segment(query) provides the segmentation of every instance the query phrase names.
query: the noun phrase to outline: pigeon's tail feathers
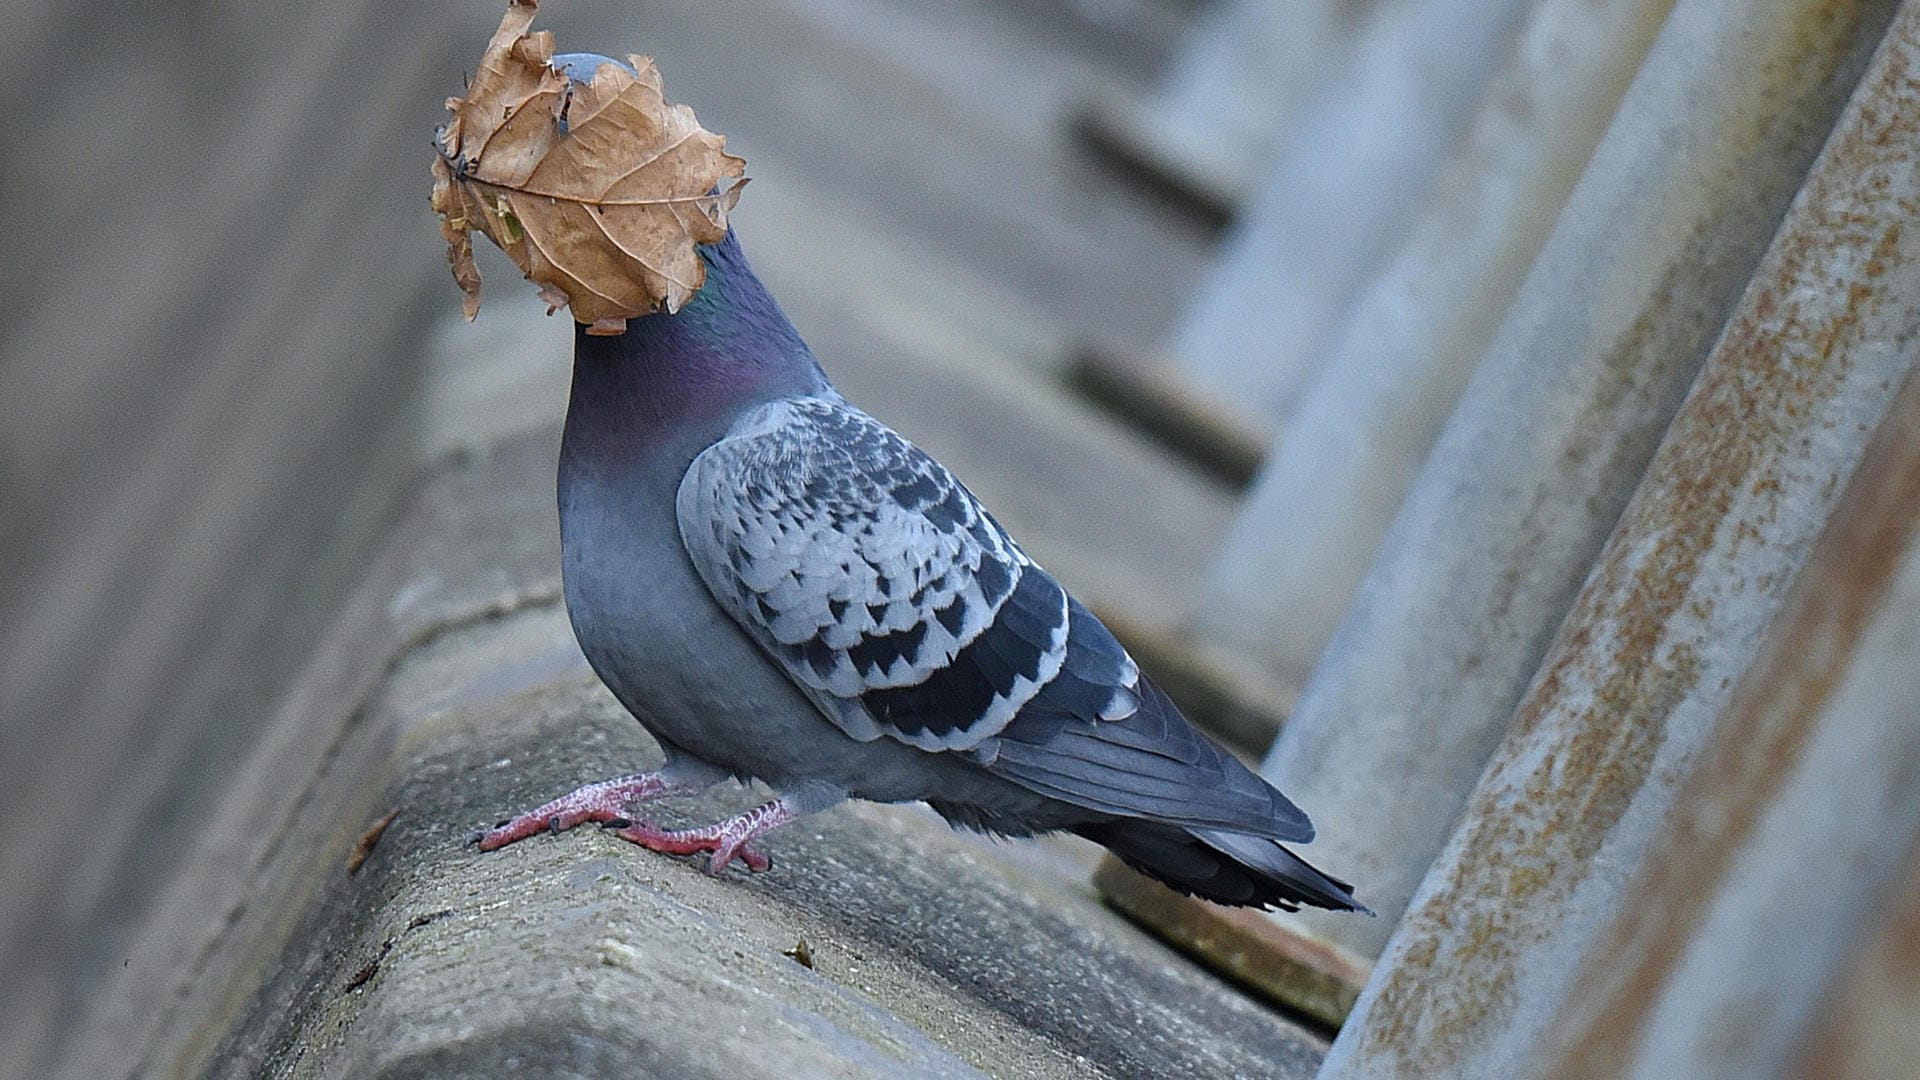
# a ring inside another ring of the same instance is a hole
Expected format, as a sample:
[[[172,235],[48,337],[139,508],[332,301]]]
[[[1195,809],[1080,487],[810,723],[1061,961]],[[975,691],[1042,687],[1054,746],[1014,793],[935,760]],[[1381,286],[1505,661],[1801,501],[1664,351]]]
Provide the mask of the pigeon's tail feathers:
[[[1130,867],[1180,892],[1225,905],[1298,910],[1301,906],[1373,914],[1355,899],[1350,885],[1319,871],[1274,840],[1246,834],[1186,827],[1135,818],[1123,818],[1078,826],[1074,831],[1108,848]]]
[[[1276,841],[1264,837],[1214,830],[1195,830],[1193,835],[1205,845],[1232,860],[1244,870],[1257,874],[1284,890],[1292,892],[1296,902],[1309,906],[1339,911],[1355,911],[1371,916],[1373,912],[1357,901],[1351,885],[1319,870]]]
[[[1100,815],[1073,830],[1105,846],[1136,869],[1184,893],[1227,905],[1364,911],[1347,884],[1318,871],[1281,844],[1310,842],[1315,830],[1307,815],[1275,788],[1189,724],[1165,692],[1137,670],[1107,629],[1076,603],[1064,668],[990,745],[989,772],[1055,800]]]

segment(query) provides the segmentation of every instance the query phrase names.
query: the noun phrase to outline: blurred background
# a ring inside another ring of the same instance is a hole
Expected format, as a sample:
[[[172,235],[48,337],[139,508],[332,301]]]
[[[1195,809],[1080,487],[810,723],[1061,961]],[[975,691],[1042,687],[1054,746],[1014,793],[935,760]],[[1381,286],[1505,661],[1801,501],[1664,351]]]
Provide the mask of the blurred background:
[[[753,177],[734,218],[746,251],[845,393],[952,466],[1035,555],[1110,621],[1198,719],[1255,760],[1316,816],[1335,873],[1360,880],[1382,917],[1364,928],[1287,925],[1343,949],[1346,1013],[1435,860],[1474,857],[1453,826],[1515,812],[1479,780],[1517,709],[1570,740],[1581,722],[1534,674],[1672,667],[1676,640],[1737,641],[1698,699],[1628,693],[1612,728],[1691,731],[1619,795],[1645,823],[1604,835],[1636,867],[1741,679],[1797,603],[1789,592],[1863,459],[1898,479],[1908,448],[1872,449],[1911,364],[1910,159],[1820,153],[1865,120],[1847,103],[1877,86],[1882,113],[1912,102],[1910,79],[1875,79],[1875,49],[1910,46],[1912,5],[1741,0],[1037,0],[778,0],[749,4],[552,0],[538,21],[567,49],[646,53]],[[44,5],[20,11],[0,53],[0,199],[8,240],[0,276],[0,859],[0,1075],[38,1075],[56,1062],[166,883],[427,466],[526,432],[558,438],[572,333],[489,247],[480,319],[464,324],[427,200],[429,136],[501,14],[498,2],[408,6],[350,0],[330,4]],[[1750,493],[1760,469],[1787,492],[1740,552],[1711,546],[1761,513],[1737,499],[1680,504],[1676,476]],[[1603,572],[1610,565],[1725,604],[1684,627]],[[1704,531],[1704,569],[1645,568],[1627,556],[1678,520]],[[1879,857],[1856,906],[1864,941],[1914,830],[1874,833]],[[1809,301],[1785,330],[1752,296],[1839,295],[1856,277],[1876,291],[1844,320]],[[1855,579],[1869,608],[1895,586],[1909,524],[1904,496],[1886,498],[1887,570]],[[1584,655],[1574,626],[1652,619],[1646,652]],[[1831,960],[1805,961],[1799,1003],[1829,992]],[[1746,388],[1745,413],[1702,413],[1720,385]],[[1831,379],[1783,377],[1812,356]],[[1721,342],[1759,341],[1742,369]],[[1829,227],[1846,210],[1875,241]],[[1889,808],[1914,787],[1888,780]]]

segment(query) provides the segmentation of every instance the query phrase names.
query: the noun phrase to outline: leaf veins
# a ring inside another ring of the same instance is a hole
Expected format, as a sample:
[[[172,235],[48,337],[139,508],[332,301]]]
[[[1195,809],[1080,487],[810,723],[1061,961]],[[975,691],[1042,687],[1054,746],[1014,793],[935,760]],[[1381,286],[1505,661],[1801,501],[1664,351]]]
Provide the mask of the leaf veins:
[[[551,33],[529,31],[538,0],[514,0],[486,49],[465,96],[447,100],[452,117],[436,134],[432,206],[439,215],[455,280],[464,292],[463,313],[472,320],[480,304],[480,276],[472,256],[471,233],[479,230],[509,255],[554,310],[563,305],[593,333],[620,333],[627,318],[683,307],[705,280],[696,245],[720,241],[744,181],[744,160],[726,152],[724,138],[701,127],[689,108],[666,102],[659,73],[647,57],[631,56],[623,63],[603,57],[588,81],[575,81],[554,67]]]

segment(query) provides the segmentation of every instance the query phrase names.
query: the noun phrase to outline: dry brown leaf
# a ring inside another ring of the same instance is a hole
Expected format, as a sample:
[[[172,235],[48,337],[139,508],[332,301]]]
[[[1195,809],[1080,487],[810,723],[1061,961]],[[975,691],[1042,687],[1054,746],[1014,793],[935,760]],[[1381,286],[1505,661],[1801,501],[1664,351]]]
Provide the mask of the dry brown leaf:
[[[514,0],[487,47],[466,97],[447,100],[452,119],[437,132],[432,207],[439,215],[454,276],[464,293],[463,312],[470,321],[479,308],[480,281],[469,234],[478,229],[505,251],[539,289],[551,312],[564,305],[593,333],[620,333],[627,318],[683,307],[705,280],[696,245],[725,239],[727,218],[744,182],[744,159],[725,153],[723,138],[700,127],[689,108],[665,102],[660,76],[649,57],[628,56],[629,69],[611,61],[600,65],[589,84],[576,84],[550,66],[554,44],[548,31],[530,32],[536,0]]]
[[[369,856],[387,829],[397,817],[400,811],[397,807],[368,828],[357,841],[348,861],[347,870],[349,875],[356,874]]]

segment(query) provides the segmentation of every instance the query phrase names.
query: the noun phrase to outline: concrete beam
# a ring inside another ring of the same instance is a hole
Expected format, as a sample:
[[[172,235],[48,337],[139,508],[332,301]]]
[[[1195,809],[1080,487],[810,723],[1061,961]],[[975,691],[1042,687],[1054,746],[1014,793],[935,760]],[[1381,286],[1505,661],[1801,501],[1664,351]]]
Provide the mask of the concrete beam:
[[[1848,1009],[1866,1015],[1902,998],[1888,986],[1861,985],[1862,965],[1894,957],[1866,950],[1920,841],[1920,735],[1913,708],[1920,693],[1920,427],[1920,379],[1909,379],[1769,635],[1769,641],[1736,690],[1615,915],[1586,953],[1534,1074],[1559,1077],[1684,1076],[1705,1080],[1788,1076],[1814,1040],[1839,1036],[1859,1055],[1871,1045],[1846,1033],[1852,1018],[1835,1001],[1837,988],[1853,984],[1866,998]],[[1816,1032],[1823,1011],[1833,1034]]]
[[[1523,13],[1538,0],[1410,0],[1380,5],[1344,62],[1328,73],[1297,114],[1284,146],[1246,216],[1224,242],[1218,263],[1196,284],[1191,305],[1167,342],[1168,356],[1187,382],[1267,434],[1279,429],[1355,294],[1426,198],[1440,163],[1463,131],[1493,74],[1510,53]]]
[[[1265,773],[1313,814],[1320,830],[1313,854],[1331,871],[1357,883],[1379,920],[1288,919],[1368,959],[1376,956],[1461,811],[1560,624],[1848,97],[1894,7],[1889,0],[1851,5],[1842,19],[1825,0],[1682,0],[1664,27],[1403,507],[1361,591],[1266,762]]]
[[[1610,919],[1637,903],[1633,879],[1708,735],[1726,717],[1733,686],[1755,666],[1764,637],[1828,521],[1900,388],[1915,369],[1920,331],[1920,233],[1909,227],[1920,199],[1920,131],[1912,123],[1920,88],[1912,79],[1920,5],[1903,7],[1584,585],[1448,842],[1422,882],[1322,1073],[1322,1078],[1524,1077],[1568,997],[1579,964],[1608,945],[1600,935]],[[1834,25],[1828,9],[1783,4],[1712,13],[1722,47],[1777,19],[1806,30]],[[1716,6],[1681,4],[1674,25]],[[1715,52],[1689,57],[1695,69],[1712,70]],[[1767,887],[1800,896],[1800,886],[1776,881]]]
[[[1490,84],[1464,138],[1435,179],[1431,201],[1416,215],[1385,265],[1361,292],[1284,425],[1191,611],[1190,624],[1201,639],[1257,661],[1294,689],[1303,685],[1342,618],[1410,487],[1672,6],[1672,0],[1544,0],[1528,14],[1512,57]]]

